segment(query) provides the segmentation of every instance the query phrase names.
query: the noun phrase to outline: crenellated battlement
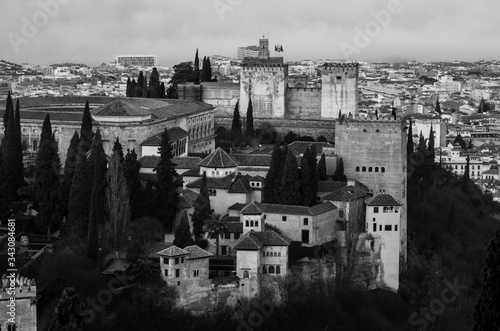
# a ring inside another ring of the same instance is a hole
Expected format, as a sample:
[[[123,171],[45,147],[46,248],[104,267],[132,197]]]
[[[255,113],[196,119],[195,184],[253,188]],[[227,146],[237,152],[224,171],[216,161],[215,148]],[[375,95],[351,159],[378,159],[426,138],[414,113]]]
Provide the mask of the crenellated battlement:
[[[353,62],[355,63],[326,63],[318,68],[322,74],[322,75],[337,74],[355,74],[357,77],[359,70],[359,63]]]
[[[299,90],[308,91],[319,91],[323,88],[319,87],[292,87],[288,86],[287,88],[288,90],[292,90],[301,91]]]
[[[37,295],[36,284],[35,280],[24,277],[17,274],[16,278],[12,281],[4,274],[1,280],[2,285],[2,289],[0,292],[0,300],[9,298],[14,296],[17,298],[35,297]]]

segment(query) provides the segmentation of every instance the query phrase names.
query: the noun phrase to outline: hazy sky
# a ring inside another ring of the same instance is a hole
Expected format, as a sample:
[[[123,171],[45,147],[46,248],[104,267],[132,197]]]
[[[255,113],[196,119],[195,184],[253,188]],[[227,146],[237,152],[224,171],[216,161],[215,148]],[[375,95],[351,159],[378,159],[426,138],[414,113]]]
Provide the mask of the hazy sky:
[[[350,1],[328,0],[177,0],[0,0],[1,21],[0,58],[18,63],[26,62],[45,65],[60,62],[81,62],[93,66],[114,60],[117,54],[156,54],[160,65],[170,66],[184,60],[192,60],[197,47],[201,57],[216,54],[236,57],[236,47],[256,44],[262,35],[269,35],[272,51],[275,44],[283,44],[285,60],[316,59],[343,59],[349,52],[355,60],[374,60],[415,59],[421,61],[498,59],[500,48],[499,36],[500,24],[500,0],[354,0]],[[392,9],[391,15],[380,15],[381,23],[377,23],[374,13],[381,12],[389,13]],[[50,15],[45,14],[42,8],[46,3]]]

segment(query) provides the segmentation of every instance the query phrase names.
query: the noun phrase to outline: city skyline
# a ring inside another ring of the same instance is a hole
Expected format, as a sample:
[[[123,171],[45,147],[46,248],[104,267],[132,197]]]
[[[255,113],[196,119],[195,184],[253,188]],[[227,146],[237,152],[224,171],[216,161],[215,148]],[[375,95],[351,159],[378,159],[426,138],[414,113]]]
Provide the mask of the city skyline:
[[[354,4],[337,1],[288,2],[277,0],[272,2],[235,0],[196,1],[196,5],[166,1],[159,3],[150,0],[124,5],[116,0],[99,3],[94,0],[84,2],[77,0],[42,0],[38,2],[9,2],[4,4],[4,10],[11,13],[0,24],[5,34],[0,43],[1,58],[14,62],[46,65],[63,62],[84,63],[91,66],[113,61],[118,54],[157,54],[159,65],[168,66],[194,58],[195,49],[199,48],[200,56],[222,55],[236,57],[236,47],[256,44],[262,35],[269,37],[272,55],[276,44],[283,45],[285,61],[308,59],[344,59],[351,55],[354,60],[388,61],[405,60],[429,61],[458,60],[473,61],[494,59],[499,50],[495,38],[495,33],[499,26],[493,15],[500,9],[500,4],[490,0],[481,0],[474,7],[465,1],[442,1],[436,4],[430,1],[394,0],[359,1]]]

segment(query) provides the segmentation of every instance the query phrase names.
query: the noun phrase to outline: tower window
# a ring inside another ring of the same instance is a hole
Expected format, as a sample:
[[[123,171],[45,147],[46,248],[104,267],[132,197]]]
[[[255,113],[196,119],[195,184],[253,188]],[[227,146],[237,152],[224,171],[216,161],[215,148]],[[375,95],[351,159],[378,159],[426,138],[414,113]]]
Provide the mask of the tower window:
[[[384,173],[385,173],[385,167],[381,167],[381,172]]]
[[[357,169],[354,171],[359,172],[360,172],[360,167],[358,166],[354,169]]]
[[[364,165],[362,168],[362,172],[366,172],[366,168]]]
[[[379,168],[377,167],[376,166],[374,171],[377,173],[379,172]]]
[[[372,172],[373,170],[372,166],[371,168],[370,166],[368,169],[368,172]]]

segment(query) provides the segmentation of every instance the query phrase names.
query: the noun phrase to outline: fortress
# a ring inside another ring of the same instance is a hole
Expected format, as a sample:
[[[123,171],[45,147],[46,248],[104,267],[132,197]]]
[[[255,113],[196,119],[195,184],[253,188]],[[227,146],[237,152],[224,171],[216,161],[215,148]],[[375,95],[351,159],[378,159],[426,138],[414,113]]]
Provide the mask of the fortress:
[[[309,135],[315,138],[321,134],[333,142],[334,135],[334,120],[338,118],[339,114],[356,115],[357,104],[359,64],[354,62],[334,63],[329,63],[318,68],[318,74],[321,78],[321,87],[314,87],[290,86],[289,82],[288,65],[284,63],[283,57],[269,57],[269,40],[262,38],[259,43],[259,56],[254,58],[243,58],[240,74],[240,83],[203,83],[199,85],[187,84],[179,86],[179,98],[204,102],[217,108],[215,116],[218,125],[230,127],[235,105],[240,100],[240,116],[245,117],[250,97],[253,105],[254,127],[258,128],[262,122],[270,122],[280,133],[285,134],[289,131],[293,131],[301,135]]]

